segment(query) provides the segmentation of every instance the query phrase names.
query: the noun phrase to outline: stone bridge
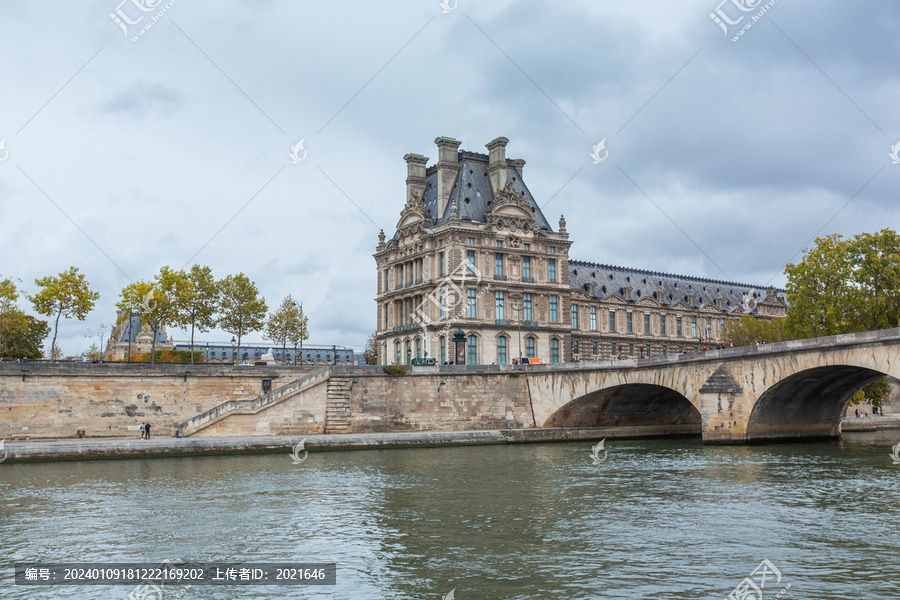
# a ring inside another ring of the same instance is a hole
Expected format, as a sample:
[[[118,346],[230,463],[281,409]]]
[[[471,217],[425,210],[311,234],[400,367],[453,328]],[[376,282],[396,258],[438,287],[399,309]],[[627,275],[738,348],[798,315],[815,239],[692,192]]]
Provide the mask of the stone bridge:
[[[557,365],[527,374],[528,388],[536,427],[574,427],[615,426],[617,416],[619,425],[694,425],[705,441],[716,443],[744,443],[769,440],[838,437],[841,417],[854,392],[885,374],[900,379],[900,329],[895,329],[648,359],[587,364]]]

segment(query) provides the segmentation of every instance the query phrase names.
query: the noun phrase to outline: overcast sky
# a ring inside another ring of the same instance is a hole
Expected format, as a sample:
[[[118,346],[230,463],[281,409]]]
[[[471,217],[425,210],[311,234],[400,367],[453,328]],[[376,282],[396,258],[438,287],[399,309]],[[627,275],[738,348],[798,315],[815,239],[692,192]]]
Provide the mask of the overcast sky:
[[[900,139],[900,4],[891,1],[778,0],[754,23],[767,4],[752,0],[729,0],[718,6],[727,34],[712,20],[718,0],[661,0],[568,2],[437,0],[361,2],[177,0],[170,8],[156,0],[0,3],[0,105],[0,215],[0,277],[15,276],[30,293],[35,279],[77,265],[102,297],[85,322],[68,321],[59,328],[63,353],[78,354],[91,343],[85,335],[113,322],[119,290],[131,280],[151,279],[161,266],[210,265],[217,277],[242,271],[256,282],[271,308],[289,293],[304,303],[313,343],[362,344],[375,326],[376,269],[372,256],[380,227],[391,237],[405,201],[406,152],[436,158],[435,136],[453,136],[474,152],[499,135],[509,138],[508,157],[526,159],[524,178],[553,226],[565,213],[576,259],[757,284],[784,284],[783,268],[816,235],[857,233],[898,226],[900,169],[888,156]],[[604,139],[608,157],[594,165],[591,148]],[[292,165],[291,148],[302,139],[301,162]],[[231,339],[215,331],[204,339]]]

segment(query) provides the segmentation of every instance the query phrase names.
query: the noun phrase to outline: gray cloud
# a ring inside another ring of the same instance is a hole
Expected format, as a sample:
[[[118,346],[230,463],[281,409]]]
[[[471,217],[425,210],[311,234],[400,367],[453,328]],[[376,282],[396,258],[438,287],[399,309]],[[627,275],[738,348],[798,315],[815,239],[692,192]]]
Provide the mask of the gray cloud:
[[[99,103],[99,110],[104,113],[116,115],[123,114],[131,117],[136,116],[144,116],[153,111],[171,111],[179,108],[183,101],[182,94],[177,90],[160,83],[148,84],[140,81],[130,85],[125,89],[112,93]]]
[[[707,17],[717,2],[645,0],[638,5],[588,2],[550,4],[529,0],[502,0],[489,5],[466,2],[444,15],[437,3],[314,4],[274,1],[209,7],[179,2],[135,44],[107,16],[113,6],[99,1],[58,14],[19,4],[0,7],[0,35],[9,45],[0,84],[18,93],[0,97],[0,138],[9,137],[10,158],[0,166],[0,254],[17,258],[4,269],[26,281],[78,264],[102,295],[87,323],[67,323],[61,330],[63,350],[73,354],[89,345],[81,330],[112,321],[117,293],[128,280],[15,168],[22,168],[131,278],[148,279],[164,264],[179,266],[207,243],[194,262],[211,266],[218,277],[241,271],[255,280],[271,306],[289,293],[304,302],[316,343],[362,343],[375,324],[375,228],[363,212],[390,234],[405,200],[403,154],[416,151],[434,159],[433,138],[452,135],[476,152],[498,134],[510,138],[509,155],[526,159],[525,180],[540,203],[553,224],[565,212],[576,258],[696,275],[730,278],[751,283],[783,283],[783,265],[883,167],[882,172],[820,232],[852,234],[897,224],[899,166],[890,166],[887,152],[900,138],[900,118],[893,105],[900,89],[895,63],[900,7],[887,2],[780,2],[735,44]],[[603,165],[591,165],[590,147],[605,136],[611,157]],[[310,156],[300,165],[289,165],[288,150],[303,137]],[[667,213],[691,239],[687,239],[652,203]],[[100,47],[104,50],[75,77],[71,78]],[[618,168],[653,199],[649,202]]]

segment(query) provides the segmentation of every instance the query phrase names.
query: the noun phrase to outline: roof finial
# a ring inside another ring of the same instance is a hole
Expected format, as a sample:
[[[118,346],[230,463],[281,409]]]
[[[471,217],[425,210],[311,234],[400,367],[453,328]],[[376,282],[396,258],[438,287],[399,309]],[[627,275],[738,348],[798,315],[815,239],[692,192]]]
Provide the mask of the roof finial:
[[[451,205],[451,210],[450,219],[453,220],[458,220],[458,205],[457,201],[453,201]]]
[[[559,233],[566,233],[566,221],[564,215],[561,215],[559,222]]]

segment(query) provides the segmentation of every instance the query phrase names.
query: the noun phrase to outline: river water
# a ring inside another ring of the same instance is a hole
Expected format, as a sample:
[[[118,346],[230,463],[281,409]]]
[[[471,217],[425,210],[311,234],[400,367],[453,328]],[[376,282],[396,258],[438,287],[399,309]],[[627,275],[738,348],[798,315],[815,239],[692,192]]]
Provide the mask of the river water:
[[[766,559],[781,575],[765,578],[762,598],[832,599],[900,598],[900,467],[892,465],[888,447],[900,440],[900,430],[875,439],[867,434],[847,434],[841,443],[739,447],[705,446],[694,440],[607,441],[607,462],[593,466],[585,443],[313,453],[298,467],[287,454],[135,460],[0,465],[0,599],[125,600],[133,586],[26,587],[13,585],[13,564],[26,562],[337,562],[337,585],[325,587],[197,587],[177,592],[183,599],[439,599],[455,588],[455,599],[724,599]],[[164,592],[163,600],[176,597],[175,588]]]

